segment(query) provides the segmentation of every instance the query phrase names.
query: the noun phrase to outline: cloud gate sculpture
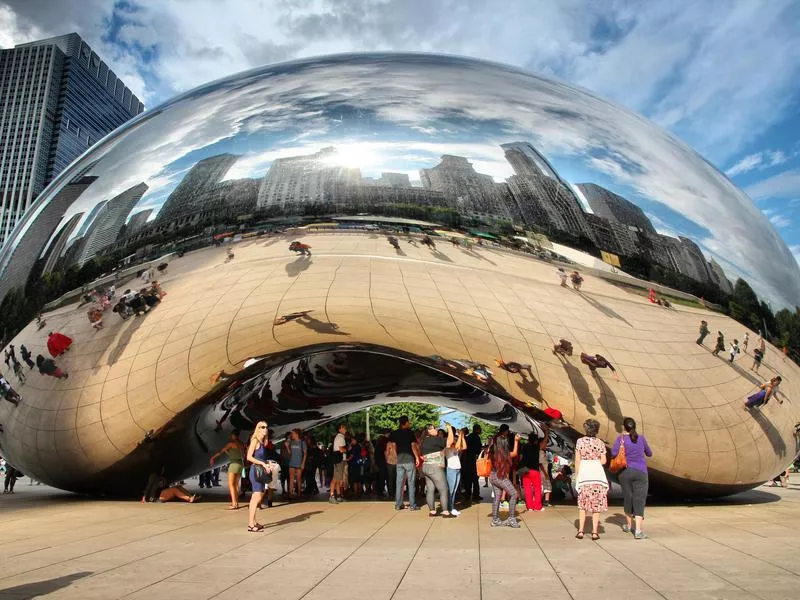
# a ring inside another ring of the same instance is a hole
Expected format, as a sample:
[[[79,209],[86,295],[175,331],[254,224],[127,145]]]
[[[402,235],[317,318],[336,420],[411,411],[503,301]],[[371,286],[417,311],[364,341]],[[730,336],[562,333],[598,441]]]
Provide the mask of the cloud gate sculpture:
[[[0,400],[1,453],[26,474],[63,489],[96,493],[136,493],[149,473],[163,465],[174,479],[201,472],[235,427],[244,430],[265,417],[279,438],[293,427],[312,427],[373,404],[408,400],[439,404],[526,432],[548,430],[553,451],[570,456],[583,420],[598,418],[603,440],[613,442],[625,415],[635,418],[653,446],[651,487],[658,492],[712,497],[754,487],[786,467],[797,454],[799,369],[771,345],[757,374],[747,353],[732,363],[695,342],[701,318],[730,341],[745,334],[743,325],[697,304],[658,306],[599,264],[584,269],[582,287],[563,286],[547,251],[591,243],[611,256],[638,256],[708,285],[731,286],[726,276],[746,275],[757,291],[787,305],[800,297],[800,274],[789,250],[750,199],[683,143],[640,117],[581,90],[508,67],[452,57],[378,54],[326,57],[264,67],[198,88],[142,115],[91,148],[48,187],[14,231],[0,256],[0,292],[38,294],[45,308],[9,342],[4,399]],[[775,399],[759,410],[744,411],[743,402],[762,382],[779,373],[784,380]],[[494,244],[500,234],[538,245],[538,257]],[[590,370],[580,353],[604,355],[616,369]],[[552,351],[561,338],[573,343],[572,356]],[[759,334],[749,331],[751,354]]]

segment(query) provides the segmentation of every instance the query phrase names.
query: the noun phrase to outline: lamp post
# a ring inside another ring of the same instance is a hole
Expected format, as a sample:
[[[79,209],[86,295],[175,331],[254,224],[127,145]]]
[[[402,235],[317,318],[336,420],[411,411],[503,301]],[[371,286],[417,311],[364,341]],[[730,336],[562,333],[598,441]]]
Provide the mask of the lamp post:
[[[370,407],[366,407],[366,439],[370,441]]]

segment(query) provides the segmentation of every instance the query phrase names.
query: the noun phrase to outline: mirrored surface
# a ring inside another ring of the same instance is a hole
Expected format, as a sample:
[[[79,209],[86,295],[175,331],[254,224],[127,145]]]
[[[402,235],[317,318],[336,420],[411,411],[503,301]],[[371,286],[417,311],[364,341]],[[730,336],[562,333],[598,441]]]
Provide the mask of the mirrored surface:
[[[466,396],[485,393],[511,409],[523,430],[547,423],[546,407],[560,410],[566,423],[559,438],[566,454],[585,417],[598,418],[605,441],[612,442],[624,416],[633,416],[659,448],[652,462],[657,483],[683,493],[720,494],[758,484],[785,467],[798,450],[793,431],[799,416],[790,402],[750,415],[741,408],[744,397],[769,376],[785,375],[780,394],[790,398],[797,380],[771,345],[759,374],[744,362],[727,364],[694,342],[700,318],[732,339],[744,334],[742,326],[697,304],[695,297],[675,292],[672,306],[655,305],[619,285],[627,267],[648,264],[683,275],[697,295],[714,302],[743,274],[758,292],[783,305],[800,297],[800,272],[786,245],[749,198],[691,149],[644,119],[582,90],[503,66],[463,59],[421,55],[359,55],[320,58],[265,67],[199,88],[141,116],[91,149],[50,186],[15,231],[0,257],[0,291],[28,288],[20,306],[43,305],[40,322],[32,321],[12,341],[27,381],[3,372],[22,402],[0,402],[3,450],[26,472],[65,488],[100,490],[109,473],[153,467],[140,458],[142,440],[213,405],[221,371],[235,377],[254,356],[280,365],[315,346],[368,345],[414,371],[443,373]],[[177,432],[164,447],[176,476],[202,463],[202,449],[188,444],[185,460],[175,460]],[[324,422],[359,406],[345,401],[312,417],[287,417],[287,424]],[[458,408],[459,402],[429,381],[415,389],[435,403]],[[559,286],[557,267],[581,269],[583,286]],[[606,356],[617,370],[589,370],[580,353]],[[68,351],[48,347],[50,331],[72,339]],[[576,347],[572,356],[554,355],[552,346],[564,337]],[[30,370],[19,354],[22,346],[46,364]],[[381,399],[389,384],[376,377],[367,396]],[[676,296],[692,306],[674,306]],[[260,377],[276,377],[266,366]]]

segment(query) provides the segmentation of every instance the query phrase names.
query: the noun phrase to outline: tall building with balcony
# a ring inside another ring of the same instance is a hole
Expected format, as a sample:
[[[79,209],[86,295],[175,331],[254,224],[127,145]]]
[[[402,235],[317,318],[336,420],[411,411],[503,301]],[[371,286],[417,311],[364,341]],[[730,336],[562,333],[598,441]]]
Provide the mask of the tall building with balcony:
[[[655,234],[656,230],[641,208],[635,204],[603,187],[593,183],[582,183],[576,185],[595,214],[606,219],[634,227],[648,234]]]
[[[144,110],[143,104],[108,67],[81,37],[73,33],[0,50],[0,245],[4,242],[17,222],[45,187],[71,162],[97,141]]]
[[[157,220],[161,223],[178,220],[196,213],[204,195],[218,184],[238,159],[238,155],[225,153],[205,158],[197,162],[184,177],[178,185],[170,194],[158,213]]]

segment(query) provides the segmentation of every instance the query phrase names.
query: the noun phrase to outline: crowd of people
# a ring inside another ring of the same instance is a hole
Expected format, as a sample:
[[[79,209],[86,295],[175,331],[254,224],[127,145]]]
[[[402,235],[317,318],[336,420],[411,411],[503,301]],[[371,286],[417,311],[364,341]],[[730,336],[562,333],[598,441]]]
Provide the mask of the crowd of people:
[[[240,440],[240,431],[234,431],[229,441],[210,457],[209,470],[200,476],[209,488],[214,485],[220,457],[226,457],[230,510],[236,510],[249,490],[247,531],[264,531],[257,518],[259,509],[271,507],[274,495],[280,492],[287,501],[314,498],[328,487],[328,501],[333,504],[365,498],[393,499],[395,510],[419,511],[423,498],[430,517],[458,518],[464,508],[481,501],[481,476],[492,493],[491,527],[519,528],[518,513],[545,510],[553,500],[577,500],[581,520],[577,538],[584,538],[584,519],[591,514],[593,539],[597,539],[600,514],[607,510],[606,445],[597,437],[599,422],[589,419],[584,425],[584,435],[576,445],[574,472],[570,464],[557,465],[548,451],[548,430],[542,438],[533,432],[524,439],[504,425],[485,443],[480,425],[458,429],[447,423],[443,429],[432,423],[416,429],[405,415],[394,431],[384,431],[373,441],[361,433],[350,433],[345,423],[340,424],[331,444],[316,442],[312,434],[293,429],[277,447],[265,422],[258,423],[247,445]],[[645,437],[637,433],[635,420],[626,417],[623,423],[624,431],[613,444],[612,456],[628,460],[618,478],[623,491],[626,524],[622,529],[643,540],[642,524],[648,484],[646,458],[653,455]],[[150,476],[141,501],[199,500],[180,484],[169,487],[161,472]]]
[[[756,390],[748,396],[744,403],[744,409],[751,410],[765,406],[774,396],[779,403],[783,403],[777,396],[778,389],[782,381],[782,377],[777,375],[756,386]],[[728,362],[733,364],[741,353],[747,354],[749,342],[749,332],[745,331],[740,345],[739,339],[734,339],[728,350],[729,355]],[[749,370],[758,373],[766,353],[766,342],[763,336],[759,335],[756,346],[753,350],[753,363]],[[716,356],[726,351],[725,336],[722,331],[718,331],[714,347],[711,353]],[[704,345],[704,340],[710,333],[707,321],[701,320],[699,328],[699,336],[695,342],[699,345]]]

